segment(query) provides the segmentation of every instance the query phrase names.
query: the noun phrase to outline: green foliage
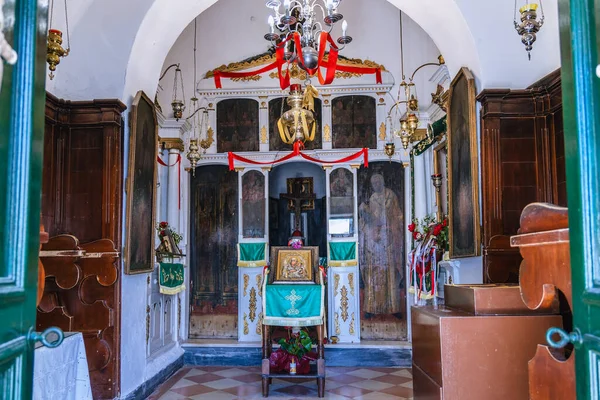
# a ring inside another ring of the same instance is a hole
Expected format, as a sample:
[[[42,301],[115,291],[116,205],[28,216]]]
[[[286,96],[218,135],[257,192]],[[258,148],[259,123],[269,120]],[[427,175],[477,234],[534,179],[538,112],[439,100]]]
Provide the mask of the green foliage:
[[[281,348],[291,355],[293,355],[300,359],[306,354],[311,351],[313,343],[306,330],[300,330],[297,334],[291,333],[288,339],[280,339],[279,342]]]

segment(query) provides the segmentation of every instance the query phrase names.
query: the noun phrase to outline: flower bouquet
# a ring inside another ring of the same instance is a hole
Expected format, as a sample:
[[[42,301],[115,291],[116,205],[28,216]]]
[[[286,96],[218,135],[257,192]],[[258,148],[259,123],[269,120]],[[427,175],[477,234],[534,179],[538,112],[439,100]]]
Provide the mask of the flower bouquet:
[[[437,294],[436,289],[437,263],[441,258],[443,251],[447,250],[448,246],[448,221],[445,216],[441,222],[436,222],[435,217],[431,215],[425,217],[421,220],[415,219],[408,227],[416,246],[409,254],[409,273],[411,284],[408,292],[414,294],[416,303],[420,300],[435,299]]]
[[[302,329],[298,333],[294,333],[288,330],[288,339],[279,339],[280,348],[272,353],[270,357],[270,368],[272,372],[277,372],[286,371],[294,375],[294,365],[296,374],[308,374],[310,370],[310,361],[316,360],[317,354],[312,351],[313,342],[306,330]]]
[[[160,244],[156,250],[157,257],[159,258],[159,261],[166,257],[179,257],[183,256],[178,246],[182,239],[182,235],[173,230],[166,221],[162,221],[156,225],[157,234],[160,240]]]

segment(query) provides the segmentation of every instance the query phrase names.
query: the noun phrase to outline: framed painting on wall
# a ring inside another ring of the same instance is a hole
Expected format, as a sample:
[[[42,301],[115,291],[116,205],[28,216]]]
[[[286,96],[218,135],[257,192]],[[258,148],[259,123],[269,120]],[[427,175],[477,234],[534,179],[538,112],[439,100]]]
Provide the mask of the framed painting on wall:
[[[153,103],[143,91],[139,91],[134,99],[130,116],[130,131],[128,176],[126,185],[127,197],[125,259],[125,271],[129,274],[145,273],[150,272],[154,269],[155,213],[156,202],[157,158],[158,129],[156,111]]]
[[[449,91],[448,122],[448,152],[449,234],[450,258],[455,258],[479,256],[481,252],[480,243],[479,198],[479,185],[476,112],[475,79],[469,70],[463,66],[452,82]]]

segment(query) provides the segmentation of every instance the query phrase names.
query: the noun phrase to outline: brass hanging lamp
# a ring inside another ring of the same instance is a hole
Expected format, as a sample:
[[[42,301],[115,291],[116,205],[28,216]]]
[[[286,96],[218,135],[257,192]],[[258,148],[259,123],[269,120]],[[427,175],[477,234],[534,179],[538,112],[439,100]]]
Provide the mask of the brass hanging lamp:
[[[515,0],[514,25],[516,31],[521,36],[521,40],[524,45],[528,55],[528,59],[531,60],[531,52],[533,43],[537,40],[536,34],[540,29],[544,22],[544,16],[542,0],[539,0],[539,6],[541,13],[540,19],[538,21],[537,14],[538,4],[532,2],[526,4],[519,9],[520,23],[517,20],[517,0]]]
[[[46,60],[50,69],[49,77],[51,81],[54,77],[54,71],[56,71],[56,66],[60,63],[61,59],[68,56],[70,52],[70,40],[68,16],[67,0],[64,0],[64,9],[67,40],[67,47],[66,49],[62,47],[63,39],[63,34],[61,30],[55,29],[53,27],[54,5],[54,0],[50,0],[49,9],[49,27],[47,43],[47,53]]]
[[[314,140],[316,132],[316,124],[314,116],[314,99],[318,94],[317,90],[310,84],[307,85],[305,92],[303,92],[300,84],[294,84],[290,86],[290,94],[286,100],[288,105],[290,106],[290,110],[286,111],[277,122],[279,133],[282,141],[287,144],[292,144],[297,141],[304,142]]]

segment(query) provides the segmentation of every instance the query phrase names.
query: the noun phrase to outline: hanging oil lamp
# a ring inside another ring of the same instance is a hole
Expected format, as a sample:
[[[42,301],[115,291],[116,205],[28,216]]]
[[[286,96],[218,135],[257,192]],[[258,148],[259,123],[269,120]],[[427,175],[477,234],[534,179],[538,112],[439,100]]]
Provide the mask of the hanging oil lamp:
[[[56,71],[56,66],[60,63],[61,59],[68,56],[70,52],[70,41],[68,19],[67,0],[64,0],[67,41],[67,47],[66,49],[62,47],[63,40],[62,31],[52,28],[53,21],[54,1],[51,0],[50,6],[49,27],[47,46],[47,55],[46,60],[49,66],[50,73],[48,77],[52,80],[54,77],[54,71]]]
[[[514,26],[517,32],[521,36],[521,40],[524,45],[528,55],[528,59],[531,60],[531,52],[533,43],[536,41],[536,34],[540,29],[544,22],[544,15],[542,3],[542,0],[539,0],[539,5],[541,13],[541,18],[537,20],[537,12],[538,4],[532,3],[526,4],[519,9],[520,19],[520,23],[517,22],[517,4],[515,0],[515,9]]]
[[[319,93],[310,85],[307,85],[306,94],[304,94],[299,84],[294,84],[290,86],[290,94],[286,101],[291,108],[282,115],[277,124],[282,141],[287,144],[292,144],[297,141],[305,142],[314,140],[316,129],[316,125],[313,113],[314,109],[314,96]]]

